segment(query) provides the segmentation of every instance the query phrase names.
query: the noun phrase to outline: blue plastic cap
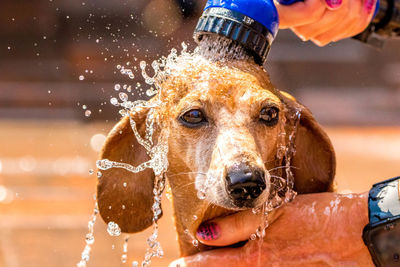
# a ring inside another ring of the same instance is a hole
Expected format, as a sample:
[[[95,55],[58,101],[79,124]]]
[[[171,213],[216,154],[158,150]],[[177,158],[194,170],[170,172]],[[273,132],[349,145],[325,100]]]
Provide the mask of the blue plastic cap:
[[[291,5],[298,2],[303,2],[303,0],[278,0],[279,4],[284,5]]]
[[[277,10],[272,0],[208,0],[208,1],[204,10],[209,8],[216,7],[224,8],[238,12],[260,23],[267,28],[275,38],[279,28],[279,19]]]
[[[377,0],[375,10],[373,16],[371,20],[373,20],[377,14],[379,10],[380,4],[380,2],[381,1]]]

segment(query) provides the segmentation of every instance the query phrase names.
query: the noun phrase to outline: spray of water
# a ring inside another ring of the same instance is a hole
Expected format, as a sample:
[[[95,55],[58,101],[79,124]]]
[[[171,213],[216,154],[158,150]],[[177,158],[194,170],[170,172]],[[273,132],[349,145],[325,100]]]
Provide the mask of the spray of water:
[[[81,259],[77,265],[79,267],[85,267],[90,258],[90,254],[91,248],[95,240],[94,237],[94,226],[97,218],[98,212],[99,214],[98,207],[97,202],[96,202],[93,214],[90,221],[88,223],[88,232],[85,240],[86,244],[84,249],[81,255]]]
[[[165,174],[168,168],[167,156],[168,152],[168,136],[166,131],[161,131],[156,141],[153,140],[155,125],[161,126],[162,122],[158,116],[157,110],[161,109],[165,103],[159,99],[162,81],[174,72],[185,67],[185,60],[191,61],[195,60],[206,61],[226,61],[237,59],[252,60],[242,47],[219,37],[210,37],[206,36],[192,54],[187,51],[187,46],[183,43],[180,55],[174,48],[168,56],[152,62],[153,75],[147,74],[147,65],[145,61],[140,62],[141,71],[146,83],[151,86],[146,91],[147,96],[155,96],[152,101],[138,100],[129,102],[128,95],[120,89],[130,92],[132,86],[116,84],[114,89],[118,92],[118,98],[114,97],[109,100],[111,104],[120,108],[119,113],[123,116],[129,116],[132,130],[138,142],[146,151],[151,159],[136,166],[121,162],[117,162],[104,159],[97,161],[96,165],[99,170],[97,175],[100,180],[102,176],[101,170],[107,170],[113,168],[122,168],[133,173],[137,173],[149,168],[153,170],[155,177],[153,193],[153,219],[152,234],[147,240],[148,248],[141,264],[144,267],[150,265],[153,257],[162,257],[164,253],[158,238],[159,233],[158,220],[161,213],[161,197],[165,187]],[[271,198],[259,208],[253,209],[254,213],[261,214],[260,225],[250,237],[250,240],[263,239],[268,223],[267,218],[269,213],[285,203],[293,200],[297,193],[293,191],[293,176],[290,163],[291,159],[295,152],[294,142],[296,129],[300,118],[301,109],[297,108],[289,118],[288,127],[282,127],[278,143],[277,158],[286,164],[280,169],[285,171],[285,175],[272,175],[275,191],[271,192]],[[94,242],[93,228],[98,212],[97,202],[93,215],[88,225],[89,229],[86,239],[86,244],[78,267],[84,267],[89,260],[91,246]],[[146,121],[145,135],[141,136],[137,129],[133,115],[141,109],[149,109]],[[116,223],[110,221],[107,230],[111,236],[119,236],[122,232]],[[135,78],[132,69],[118,65],[117,68],[123,75],[127,75],[131,79]],[[123,253],[121,259],[122,263],[127,262],[127,256],[129,236],[124,238]],[[207,187],[199,190],[197,195],[200,200],[205,199]],[[190,233],[185,231],[193,239],[192,244],[197,247],[199,243]],[[213,186],[213,181],[208,181],[204,184]],[[138,262],[134,261],[131,266],[138,266]],[[193,221],[197,220],[196,216]]]

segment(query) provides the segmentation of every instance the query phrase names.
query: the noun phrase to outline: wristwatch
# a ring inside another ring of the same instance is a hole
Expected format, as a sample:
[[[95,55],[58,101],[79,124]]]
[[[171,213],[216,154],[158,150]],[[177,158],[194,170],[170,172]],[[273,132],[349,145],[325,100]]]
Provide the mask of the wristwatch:
[[[389,267],[400,266],[400,177],[396,177],[383,182],[378,183],[373,186],[369,193],[368,201],[369,223],[365,227],[363,231],[363,239],[371,254],[374,264],[379,267],[382,266]]]

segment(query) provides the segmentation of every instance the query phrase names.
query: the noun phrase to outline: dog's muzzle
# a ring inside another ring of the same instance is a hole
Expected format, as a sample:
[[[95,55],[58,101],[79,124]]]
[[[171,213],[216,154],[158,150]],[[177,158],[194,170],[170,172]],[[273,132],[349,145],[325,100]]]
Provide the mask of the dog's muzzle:
[[[254,203],[257,198],[261,195],[266,188],[265,174],[263,170],[259,170],[258,168],[251,167],[245,164],[240,164],[235,166],[228,170],[226,177],[228,195],[230,196],[234,203],[238,207],[245,207],[250,208],[254,207]]]

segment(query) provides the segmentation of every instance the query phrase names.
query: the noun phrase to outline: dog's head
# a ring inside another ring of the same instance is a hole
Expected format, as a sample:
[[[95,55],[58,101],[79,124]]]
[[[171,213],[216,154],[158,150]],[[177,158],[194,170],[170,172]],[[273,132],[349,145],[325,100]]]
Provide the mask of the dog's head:
[[[286,174],[279,171],[287,160],[280,150],[285,149],[289,141],[291,125],[296,112],[301,112],[300,121],[295,131],[297,151],[291,161],[295,190],[299,193],[319,192],[331,190],[335,167],[335,159],[332,146],[328,138],[316,122],[309,111],[289,95],[276,90],[271,84],[267,75],[263,69],[249,62],[237,61],[223,64],[216,62],[187,62],[184,68],[175,69],[161,85],[162,89],[157,97],[163,101],[164,105],[158,112],[163,121],[163,126],[157,132],[168,131],[168,154],[169,168],[167,174],[174,198],[174,207],[189,216],[194,214],[204,216],[210,203],[228,210],[237,210],[257,207],[266,202],[275,184],[271,181],[280,177],[284,178]],[[98,186],[98,198],[101,215],[105,221],[113,221],[119,224],[124,232],[137,232],[152,224],[152,192],[154,181],[154,175],[150,169],[136,174],[119,169],[111,169],[104,172]],[[138,143],[130,127],[129,118],[125,116],[110,133],[102,153],[101,158],[138,165],[148,159],[144,149]],[[143,108],[133,115],[140,134],[144,134],[147,109]]]

